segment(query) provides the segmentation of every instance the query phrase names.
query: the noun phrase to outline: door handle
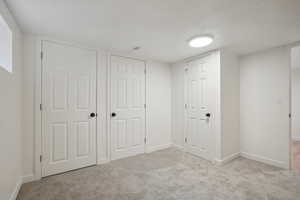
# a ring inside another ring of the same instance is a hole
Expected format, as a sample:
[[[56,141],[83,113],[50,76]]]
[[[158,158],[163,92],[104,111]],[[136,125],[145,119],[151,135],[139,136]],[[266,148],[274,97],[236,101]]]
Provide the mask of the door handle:
[[[92,118],[96,117],[96,114],[94,113],[90,113],[90,117]]]
[[[210,119],[211,115],[210,113],[207,113],[205,114],[206,118],[200,118],[200,120],[205,121]]]
[[[116,113],[112,112],[114,113],[111,113],[111,117],[116,117]]]

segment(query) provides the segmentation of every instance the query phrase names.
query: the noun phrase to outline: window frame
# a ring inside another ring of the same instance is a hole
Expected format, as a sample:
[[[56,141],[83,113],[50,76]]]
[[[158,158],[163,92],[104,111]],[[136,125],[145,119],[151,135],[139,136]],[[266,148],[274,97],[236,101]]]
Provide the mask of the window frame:
[[[13,73],[13,42],[14,36],[13,31],[8,22],[8,20],[6,20],[4,16],[0,13],[0,26],[3,26],[5,30],[4,36],[8,38],[9,40],[7,43],[8,47],[5,47],[4,50],[5,51],[7,50],[9,52],[5,52],[5,54],[3,55],[7,55],[10,58],[6,59],[3,60],[7,62],[7,65],[2,63],[0,63],[0,68],[1,68],[6,71],[10,73]]]

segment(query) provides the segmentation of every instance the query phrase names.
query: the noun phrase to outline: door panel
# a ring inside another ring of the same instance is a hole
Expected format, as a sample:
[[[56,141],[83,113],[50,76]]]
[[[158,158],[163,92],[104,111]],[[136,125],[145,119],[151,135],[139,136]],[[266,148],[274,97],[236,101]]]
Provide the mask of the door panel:
[[[96,164],[96,118],[89,118],[90,112],[96,112],[96,52],[68,46],[66,46],[55,43],[43,41],[42,46],[43,55],[42,66],[42,101],[43,105],[42,118],[43,148],[42,177]]]
[[[68,160],[68,154],[67,156],[68,149],[65,147],[67,147],[68,139],[68,133],[67,124],[65,123],[54,123],[52,127],[53,131],[52,132],[52,140],[51,144],[53,151],[51,152],[52,154],[52,162],[54,163],[59,161]]]
[[[117,128],[116,137],[117,135],[117,142],[118,140],[117,144],[118,144],[117,146],[117,150],[121,150],[126,148],[126,120],[116,120],[115,125]]]
[[[89,138],[89,123],[85,122],[76,122],[77,129],[76,130],[76,135],[77,155],[75,156],[79,157],[88,156],[89,152],[90,143]]]
[[[111,159],[117,159],[132,156],[137,154],[144,153],[145,149],[144,143],[145,131],[145,76],[144,72],[145,68],[145,63],[137,60],[115,56],[111,56],[111,112],[116,113],[116,117],[111,117]]]
[[[68,85],[69,79],[68,74],[62,71],[55,71],[57,72],[53,72],[53,74],[50,74],[51,86],[50,84],[52,94],[51,95],[53,99],[52,100],[53,110],[66,110],[68,106]]]
[[[89,108],[89,104],[90,100],[89,101],[90,96],[89,91],[90,93],[90,88],[89,77],[87,76],[81,76],[77,81],[77,95],[76,93],[77,99],[77,109],[80,110],[87,110]]]
[[[209,80],[213,74],[211,74],[209,69],[210,63],[210,56],[188,63],[185,76],[186,78],[186,114],[185,121],[186,141],[186,145],[187,151],[201,157],[206,158],[204,159],[212,160],[213,144],[212,142],[214,137],[211,130],[211,123],[212,119],[206,116],[206,114],[211,112],[212,110],[208,99],[214,94],[210,91],[209,84],[210,84]]]

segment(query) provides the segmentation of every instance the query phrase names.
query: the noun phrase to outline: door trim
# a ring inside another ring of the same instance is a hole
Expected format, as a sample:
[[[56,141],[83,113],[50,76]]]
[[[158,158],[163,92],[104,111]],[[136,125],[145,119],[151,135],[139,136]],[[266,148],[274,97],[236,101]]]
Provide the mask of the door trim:
[[[42,70],[43,66],[41,53],[43,49],[43,43],[45,41],[54,43],[73,47],[88,50],[95,51],[96,55],[96,73],[98,70],[98,50],[89,48],[75,44],[57,40],[45,37],[37,37],[36,42],[35,50],[36,48],[35,56],[34,79],[35,77],[34,94],[34,180],[40,180],[42,177],[42,164],[40,161],[41,157],[43,154],[42,146],[43,144],[42,119],[42,113],[40,109],[40,105],[42,104]],[[98,144],[97,140],[98,136],[98,128],[96,124],[96,164],[98,161]],[[96,108],[98,112],[97,98],[98,100],[98,84],[96,84]],[[96,83],[98,83],[98,73],[97,72],[96,78]],[[95,122],[98,124],[98,117]]]
[[[34,150],[33,156],[34,160],[33,167],[33,180],[40,180],[42,177],[42,166],[40,162],[40,155],[42,155],[42,140],[41,123],[42,123],[40,110],[42,82],[41,78],[42,72],[42,64],[40,55],[42,47],[42,41],[56,42],[57,43],[70,46],[77,47],[89,50],[93,50],[97,52],[97,72],[105,72],[105,80],[102,82],[106,84],[101,88],[97,83],[97,108],[98,115],[97,122],[97,133],[96,131],[97,142],[96,146],[97,152],[97,156],[96,160],[97,164],[107,163],[111,161],[110,132],[110,87],[110,57],[113,55],[137,60],[145,62],[145,69],[148,70],[148,65],[147,58],[140,58],[130,55],[119,53],[116,54],[112,52],[105,51],[100,48],[91,48],[73,42],[61,40],[49,37],[41,36],[37,36],[34,40],[35,45],[34,56],[34,90],[34,100],[33,104],[34,114],[34,125],[33,142]],[[105,140],[104,143],[106,144],[105,153],[105,158],[100,157],[99,150],[99,140],[102,136]],[[145,153],[147,153],[148,140],[147,123],[147,108],[146,106],[145,115],[145,137],[147,138],[147,142],[145,145]],[[105,105],[99,105],[99,96],[102,93],[99,93],[99,89],[103,90],[106,96],[104,102],[106,99]],[[147,99],[147,73],[145,76],[145,101],[146,105],[148,104]],[[104,129],[99,128],[100,120],[104,120],[102,123],[105,125]],[[99,83],[100,78],[104,78],[97,73],[97,82]],[[100,114],[100,107],[103,109]],[[101,114],[101,117],[98,116]]]
[[[187,111],[186,106],[188,103],[187,82],[188,78],[187,77],[187,73],[186,69],[188,69],[189,65],[189,63],[195,61],[211,56],[215,54],[216,50],[214,50],[201,54],[200,55],[188,58],[183,61],[184,65],[183,66],[184,88],[183,86],[184,94],[184,105],[181,106],[183,106],[184,114],[184,125],[183,132],[184,130],[183,137],[183,148],[184,152],[188,152],[188,145],[186,141],[187,135],[187,126],[186,121],[188,114],[187,116]]]
[[[115,56],[116,57],[120,57],[122,58],[135,60],[140,61],[144,63],[144,67],[145,73],[144,72],[145,90],[145,102],[146,106],[144,114],[145,114],[145,125],[144,129],[145,135],[144,133],[144,138],[146,138],[146,142],[144,145],[144,155],[147,151],[148,140],[147,129],[147,61],[145,60],[140,59],[128,56],[125,56],[117,54],[109,53],[108,56],[108,64],[109,68],[107,71],[107,103],[108,101],[107,108],[107,126],[108,138],[107,147],[108,145],[107,151],[109,162],[112,160],[111,157],[112,148],[111,143],[112,143],[111,138],[111,100],[111,74],[111,57]]]
[[[187,73],[189,65],[189,62],[191,62],[190,60],[188,63],[187,61],[184,65],[183,71],[184,75],[184,103],[183,107],[184,111],[184,123],[183,121],[184,127],[184,131],[183,144],[184,144],[183,146],[184,152],[188,152],[187,135],[187,109],[188,101],[187,97],[188,99],[187,88],[187,79],[188,81]]]
[[[183,66],[184,88],[183,86],[184,94],[184,103],[183,107],[184,111],[184,133],[183,142],[184,152],[191,153],[196,156],[199,156],[195,154],[194,154],[189,150],[189,146],[188,141],[189,140],[187,130],[188,124],[188,111],[187,107],[189,102],[188,101],[188,74],[187,74],[191,62],[196,62],[202,59],[206,59],[206,58],[210,61],[212,57],[215,54],[211,53],[207,53],[193,59],[186,61]],[[213,136],[213,144],[210,144],[215,148],[218,144],[216,140],[216,136],[219,132],[215,130],[216,128],[216,120],[218,117],[217,115],[218,111],[219,113],[218,108],[216,104],[215,116],[216,114],[215,121],[211,124],[210,129],[211,133],[215,132],[214,134],[210,134]],[[212,157],[208,159],[204,157],[200,156],[203,159],[205,159],[213,163],[216,159],[216,154],[213,149],[211,153]],[[216,96],[217,99],[217,103],[219,100],[219,96]],[[219,88],[217,88],[218,92],[219,94]]]

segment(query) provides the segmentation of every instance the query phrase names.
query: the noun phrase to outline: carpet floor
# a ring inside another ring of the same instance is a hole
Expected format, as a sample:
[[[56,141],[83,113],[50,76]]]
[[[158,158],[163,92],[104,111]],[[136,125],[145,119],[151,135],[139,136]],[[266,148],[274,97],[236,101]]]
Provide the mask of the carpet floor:
[[[19,200],[300,200],[300,173],[288,171],[243,158],[238,158],[227,164],[221,166],[212,164],[209,162],[173,148],[115,161],[106,164],[82,169],[44,178],[42,180],[29,183],[23,185],[17,198]]]

